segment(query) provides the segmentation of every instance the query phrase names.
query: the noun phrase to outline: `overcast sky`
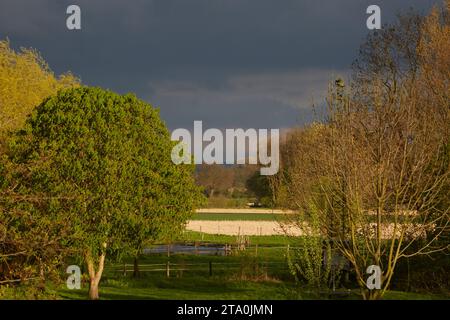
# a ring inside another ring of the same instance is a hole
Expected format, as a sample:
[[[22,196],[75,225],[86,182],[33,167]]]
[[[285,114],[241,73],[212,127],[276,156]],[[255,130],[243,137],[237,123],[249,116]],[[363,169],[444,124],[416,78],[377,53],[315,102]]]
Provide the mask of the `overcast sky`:
[[[53,70],[58,73],[70,70],[82,79],[83,84],[103,87],[122,93],[130,92],[160,108],[162,117],[171,129],[180,127],[191,129],[194,120],[204,120],[204,127],[229,128],[284,128],[310,121],[313,117],[310,106],[313,98],[320,105],[328,81],[335,77],[348,75],[350,64],[357,54],[359,45],[370,31],[366,27],[366,8],[373,3],[381,6],[383,23],[392,21],[396,13],[412,7],[426,13],[436,0],[230,0],[46,0],[0,0],[0,39],[9,38],[13,47],[33,47],[40,51]],[[66,27],[66,7],[71,4],[80,5],[82,12],[82,31],[69,31]]]

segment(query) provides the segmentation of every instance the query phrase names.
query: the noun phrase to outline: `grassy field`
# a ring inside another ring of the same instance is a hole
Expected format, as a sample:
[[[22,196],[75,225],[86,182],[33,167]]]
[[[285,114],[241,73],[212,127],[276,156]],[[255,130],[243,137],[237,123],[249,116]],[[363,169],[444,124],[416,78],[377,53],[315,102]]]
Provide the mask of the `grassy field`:
[[[215,244],[235,246],[238,242],[245,240],[246,250],[233,250],[232,254],[227,256],[213,255],[171,253],[144,255],[139,260],[140,277],[133,277],[133,261],[130,257],[121,262],[107,262],[100,286],[100,298],[108,300],[123,299],[176,299],[180,300],[191,299],[236,300],[258,300],[271,299],[278,300],[305,299],[361,299],[358,288],[338,289],[340,293],[335,295],[323,292],[319,295],[305,287],[299,288],[289,270],[286,257],[288,245],[295,246],[295,242],[283,235],[237,237],[239,236],[211,234],[191,231],[185,231],[176,242],[180,244]],[[192,220],[221,221],[277,221],[283,219],[283,215],[250,213],[197,213]],[[59,285],[50,284],[46,293],[51,299],[88,299],[88,283],[85,278],[81,290],[68,290],[63,283]],[[399,291],[389,291],[383,298],[387,300],[417,300],[450,299],[448,295],[425,294]],[[20,298],[16,292],[9,297]]]
[[[140,269],[140,274],[138,278],[132,278],[132,259],[126,259],[121,263],[107,263],[100,287],[100,293],[101,299],[213,299],[221,300],[252,299],[256,300],[269,299],[360,299],[359,290],[353,289],[346,295],[331,295],[325,294],[318,296],[305,288],[298,288],[287,266],[286,259],[286,247],[288,240],[282,236],[271,236],[263,237],[255,236],[249,238],[251,245],[259,244],[258,252],[253,245],[242,251],[234,251],[231,256],[180,254],[155,254],[142,256],[139,261]],[[202,238],[204,243],[236,244],[236,237],[208,235],[192,232],[185,232],[183,240],[189,242],[194,241],[199,243]],[[86,282],[81,290],[68,290],[63,285],[54,290],[55,297],[62,299],[86,299],[88,290]],[[384,299],[449,299],[443,296],[392,291],[387,293]],[[167,265],[169,261],[169,278],[167,274]],[[124,273],[124,262],[127,266]]]
[[[185,279],[149,281],[147,278],[145,283],[140,279],[137,280],[129,279],[125,281],[105,280],[102,284],[100,291],[101,299],[106,300],[315,300],[319,298],[308,291],[300,292],[296,291],[294,287],[274,282],[227,281],[212,278],[210,279],[201,279],[195,278],[195,286],[193,282],[194,279],[184,278]],[[383,298],[385,300],[448,300],[449,298],[444,296],[436,295],[414,293],[410,292],[388,291]],[[77,291],[61,290],[57,293],[59,298],[63,299],[78,300],[87,299],[87,287]],[[343,297],[323,296],[319,299],[332,299],[355,300],[361,299],[357,291],[352,291],[350,295]]]
[[[182,238],[179,240],[186,241],[201,241],[211,243],[231,244],[235,244],[238,240],[236,236],[227,235],[223,235],[209,234],[192,231],[185,231]],[[282,235],[277,235],[273,236],[249,236],[248,238],[250,245],[254,245],[277,246],[286,246],[290,242],[288,238]]]
[[[138,278],[133,278],[133,259],[128,258],[120,262],[107,262],[100,286],[100,298],[105,300],[126,299],[174,299],[178,300],[191,299],[238,300],[261,300],[268,299],[281,300],[304,299],[360,299],[359,291],[355,288],[349,290],[345,289],[339,289],[341,294],[335,295],[324,292],[319,296],[305,287],[299,288],[289,271],[286,261],[287,245],[290,241],[284,236],[253,236],[248,238],[250,246],[243,250],[235,250],[229,256],[213,255],[177,254],[158,254],[144,255],[139,259],[140,273]],[[46,295],[38,298],[65,299],[88,299],[88,278],[84,278],[81,290],[68,290],[63,282],[59,285],[49,284]],[[197,232],[185,232],[180,242],[193,243],[236,244],[237,237],[231,236],[201,234]],[[411,300],[450,299],[446,296],[396,291],[389,291],[383,299],[392,299]],[[21,298],[17,293],[5,292],[2,298]],[[342,296],[342,290],[348,293]]]
[[[140,261],[140,276],[136,279],[132,277],[131,260],[125,262],[129,263],[128,272],[124,276],[122,264],[111,264],[107,266],[104,277],[102,281],[100,294],[103,299],[288,299],[294,292],[294,283],[289,280],[289,273],[284,262],[284,256],[279,252],[262,252],[260,256],[260,270],[254,273],[255,260],[248,254],[244,253],[240,255],[226,257],[222,256],[190,255],[178,254],[169,256],[160,254],[143,257]],[[60,289],[58,293],[61,298],[68,299],[84,299],[87,295],[87,285],[82,290],[76,291]],[[164,264],[170,261],[170,277],[167,277],[167,271]],[[263,261],[271,258],[269,266],[265,266]],[[210,274],[210,262],[212,267],[212,274]]]
[[[197,213],[193,216],[191,220],[196,220],[219,221],[234,221],[238,220],[245,221],[285,221],[289,219],[295,219],[295,215],[276,214],[268,213],[231,213],[216,212],[212,213]],[[395,218],[390,215],[385,215],[383,218],[385,223],[390,223],[394,222]],[[376,216],[372,215],[367,217],[368,221],[376,222]],[[408,219],[405,217],[396,217],[400,222],[404,219]]]
[[[230,257],[210,256],[174,255],[169,258],[164,255],[157,255],[147,256],[140,260],[141,269],[146,269],[145,265],[170,261],[174,269],[168,278],[163,267],[160,271],[148,272],[141,272],[139,278],[133,278],[130,271],[123,275],[123,266],[119,264],[108,264],[100,286],[100,293],[101,299],[174,299],[178,300],[191,299],[235,300],[240,299],[245,300],[249,299],[256,300],[272,299],[276,300],[307,299],[361,299],[357,290],[352,290],[347,296],[325,294],[319,297],[306,289],[297,289],[284,264],[264,266],[263,261],[268,258],[272,258],[271,262],[284,262],[283,252],[272,251],[262,255],[258,260],[260,264],[260,270],[255,274],[255,261],[249,253]],[[384,299],[428,300],[446,298],[438,295],[421,294],[392,291],[387,293]],[[86,299],[88,289],[86,283],[81,290],[69,290],[61,286],[54,292],[58,299]],[[192,269],[189,271],[175,271],[176,267],[183,264]],[[209,262],[212,262],[213,274],[209,275]]]
[[[101,299],[142,300],[140,299],[195,300],[249,300],[268,299],[281,300],[286,299],[288,292],[292,290],[279,283],[273,282],[230,281],[212,277],[214,278],[185,277],[181,279],[170,279],[150,277],[146,277],[137,280],[133,279],[120,280],[112,279],[107,279],[102,282],[100,293]],[[87,295],[87,288],[77,291],[61,290],[58,295],[64,299],[86,299]]]

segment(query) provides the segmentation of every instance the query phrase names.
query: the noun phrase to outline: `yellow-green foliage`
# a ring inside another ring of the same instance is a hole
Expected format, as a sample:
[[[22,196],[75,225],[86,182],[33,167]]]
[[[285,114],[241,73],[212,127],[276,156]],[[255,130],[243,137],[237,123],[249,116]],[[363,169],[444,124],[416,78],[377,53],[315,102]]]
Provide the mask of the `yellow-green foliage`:
[[[56,77],[39,53],[35,50],[22,48],[18,53],[12,49],[8,40],[0,41],[0,138],[7,131],[19,128],[24,124],[26,118],[36,106],[40,104],[44,98],[54,94],[60,89],[79,86],[79,80],[70,73],[67,73]]]

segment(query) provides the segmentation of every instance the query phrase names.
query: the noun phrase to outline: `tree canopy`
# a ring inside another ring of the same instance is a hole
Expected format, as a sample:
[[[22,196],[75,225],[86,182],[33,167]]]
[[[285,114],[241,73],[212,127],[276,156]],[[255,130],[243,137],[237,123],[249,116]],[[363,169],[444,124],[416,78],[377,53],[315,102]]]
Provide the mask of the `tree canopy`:
[[[388,289],[400,259],[440,252],[448,253],[450,247],[447,241],[450,229],[448,193],[450,172],[449,162],[450,116],[449,102],[450,56],[449,17],[450,1],[446,1],[443,8],[435,7],[427,17],[421,17],[410,13],[400,17],[398,22],[370,35],[364,44],[354,65],[353,81],[348,86],[341,79],[330,85],[327,98],[328,118],[326,122],[310,126],[293,132],[282,149],[283,160],[281,173],[273,184],[278,201],[299,211],[296,224],[307,231],[310,227],[302,221],[310,221],[313,212],[319,219],[320,227],[317,235],[332,243],[352,265],[365,299],[381,298]],[[371,265],[379,266],[382,271],[380,289],[366,290],[366,268]]]
[[[91,298],[99,298],[97,289],[106,253],[119,252],[141,246],[144,241],[169,238],[182,230],[186,221],[201,198],[201,193],[193,179],[193,166],[173,164],[170,156],[173,145],[168,131],[161,119],[158,111],[131,94],[123,96],[97,88],[84,87],[61,91],[38,106],[26,123],[25,127],[12,140],[10,146],[11,160],[17,170],[23,170],[14,177],[19,186],[15,188],[16,192],[31,200],[31,195],[46,205],[33,207],[38,217],[51,216],[56,221],[63,217],[69,223],[70,235],[64,242],[75,251],[83,255],[91,277]],[[98,271],[94,266],[98,261]]]
[[[17,52],[12,49],[8,40],[0,41],[0,140],[6,131],[17,129],[23,125],[27,117],[36,106],[41,103],[44,98],[54,94],[61,89],[79,86],[79,80],[69,72],[56,77],[37,50],[24,48]]]

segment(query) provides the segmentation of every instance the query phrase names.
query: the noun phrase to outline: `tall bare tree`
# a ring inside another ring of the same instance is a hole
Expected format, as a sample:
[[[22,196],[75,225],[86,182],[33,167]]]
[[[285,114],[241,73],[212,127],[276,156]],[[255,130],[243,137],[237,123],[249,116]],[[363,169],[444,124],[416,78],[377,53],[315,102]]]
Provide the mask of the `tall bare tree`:
[[[312,207],[319,211],[321,236],[327,237],[352,264],[364,298],[369,299],[379,299],[389,288],[396,266],[401,258],[428,254],[449,249],[448,242],[438,241],[448,234],[450,221],[448,200],[449,170],[449,69],[449,0],[442,10],[435,8],[429,16],[412,21],[415,28],[413,33],[407,27],[412,25],[400,19],[399,29],[388,29],[375,43],[369,43],[362,56],[366,64],[360,64],[349,87],[340,79],[330,86],[328,98],[329,118],[325,125],[316,125],[296,133],[285,148],[287,149],[279,177],[282,194],[291,207],[297,207],[300,213],[307,216]],[[366,267],[376,265],[382,269],[381,286],[380,290],[366,290]],[[413,47],[403,46],[411,37],[415,39]],[[299,219],[298,227],[305,228],[309,227]],[[406,69],[404,61],[410,62]],[[398,56],[405,60],[399,63]]]

